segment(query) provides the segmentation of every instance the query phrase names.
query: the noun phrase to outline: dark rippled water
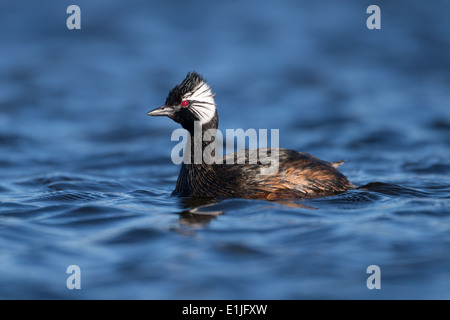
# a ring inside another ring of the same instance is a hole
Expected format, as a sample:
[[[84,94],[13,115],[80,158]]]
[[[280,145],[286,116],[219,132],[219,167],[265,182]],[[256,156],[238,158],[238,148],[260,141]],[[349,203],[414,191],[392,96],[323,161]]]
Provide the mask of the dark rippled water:
[[[380,2],[383,29],[370,31],[365,26],[367,2],[298,1],[258,2],[167,1],[163,2],[76,1],[82,12],[82,30],[66,29],[67,0],[41,3],[1,2],[0,8],[0,298],[165,299],[295,299],[310,298],[381,299],[450,299],[450,266],[450,156],[450,36],[449,4],[445,1],[409,1],[407,7],[399,2]],[[341,170],[359,188],[334,197],[276,202],[235,199],[211,201],[170,197],[180,168],[170,162],[171,131],[179,127],[168,119],[147,118],[146,111],[163,103],[168,90],[193,69],[205,74],[217,95],[221,129],[251,128],[280,129],[280,146],[307,152],[329,161],[348,160]],[[68,290],[66,284],[68,265],[78,265],[81,270],[81,290]],[[369,290],[366,285],[368,265],[378,265],[381,270],[381,290]]]

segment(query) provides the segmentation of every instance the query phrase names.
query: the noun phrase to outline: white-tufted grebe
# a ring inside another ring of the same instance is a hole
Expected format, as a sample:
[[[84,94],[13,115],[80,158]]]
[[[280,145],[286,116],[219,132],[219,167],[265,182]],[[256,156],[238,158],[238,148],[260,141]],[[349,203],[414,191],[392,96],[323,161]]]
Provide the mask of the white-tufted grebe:
[[[331,195],[345,192],[354,186],[336,168],[343,162],[329,162],[321,160],[308,154],[286,149],[276,149],[278,156],[278,171],[273,174],[265,175],[261,174],[261,168],[268,165],[260,162],[252,164],[248,161],[243,164],[222,164],[203,161],[199,164],[182,163],[174,193],[181,196],[202,197],[231,197],[261,199],[281,199],[313,197]],[[195,72],[189,72],[184,80],[170,91],[163,106],[147,113],[152,116],[167,116],[189,131],[190,135],[194,137],[194,122],[199,121],[203,132],[210,129],[218,130],[218,116],[214,99],[214,95],[203,77]],[[247,160],[260,149],[245,150],[245,156]],[[190,151],[193,159],[195,150],[194,139],[190,139],[191,143]],[[239,154],[235,153],[224,156],[237,159]],[[201,141],[202,149],[207,148],[207,142]]]

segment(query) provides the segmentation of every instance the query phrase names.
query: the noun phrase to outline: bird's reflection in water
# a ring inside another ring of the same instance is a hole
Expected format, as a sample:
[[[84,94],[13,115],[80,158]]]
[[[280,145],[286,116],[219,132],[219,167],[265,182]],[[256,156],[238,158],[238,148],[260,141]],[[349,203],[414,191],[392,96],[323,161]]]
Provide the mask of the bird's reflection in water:
[[[218,210],[213,208],[214,204],[220,203],[220,200],[216,198],[202,198],[196,197],[194,198],[181,198],[180,204],[183,210],[180,213],[180,224],[195,227],[203,227],[207,225],[211,220],[224,213],[224,210]]]
[[[202,198],[194,197],[192,198],[181,198],[180,203],[182,210],[179,214],[181,218],[179,220],[181,225],[200,228],[204,227],[212,220],[226,212],[223,208],[219,208],[215,205],[220,203],[224,199],[214,198]],[[287,199],[285,200],[265,200],[270,204],[274,204],[274,203],[293,208],[302,208],[315,210],[316,208],[300,203],[301,199]]]

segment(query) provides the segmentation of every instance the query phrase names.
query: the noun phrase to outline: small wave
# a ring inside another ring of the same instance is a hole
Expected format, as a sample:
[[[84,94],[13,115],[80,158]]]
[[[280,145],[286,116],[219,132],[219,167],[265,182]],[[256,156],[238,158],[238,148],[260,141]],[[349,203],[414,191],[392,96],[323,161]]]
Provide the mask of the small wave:
[[[445,119],[436,119],[429,123],[429,128],[440,131],[447,132],[450,130],[450,121],[449,121]]]
[[[348,142],[348,148],[360,150],[361,148],[374,147],[381,147],[385,149],[388,148],[396,148],[400,145],[406,144],[406,139],[404,134],[395,131],[389,130],[379,131],[367,133],[365,136],[359,137],[353,140]]]
[[[69,200],[75,196],[75,198],[79,196],[79,193],[102,193],[109,192],[128,191],[128,185],[119,181],[101,178],[101,179],[91,176],[83,176],[67,174],[51,174],[53,175],[40,176],[14,182],[14,184],[24,187],[42,187],[57,192],[70,192],[75,195],[69,194],[67,198]]]
[[[404,169],[410,172],[426,174],[446,174],[450,173],[450,166],[449,164],[439,163],[430,164],[414,163],[407,163],[403,165],[403,169]]]
[[[139,190],[134,190],[126,193],[136,198],[142,198],[147,199],[150,197],[154,197],[160,195],[159,193],[148,190],[137,189]]]
[[[14,202],[0,201],[0,214],[3,216],[13,216],[15,215],[23,217],[25,213],[31,211],[36,208],[34,205],[28,204],[18,203]]]
[[[268,254],[264,252],[263,251],[245,244],[234,242],[230,242],[232,243],[224,243],[217,246],[217,249],[223,253],[234,257],[237,256],[247,256],[260,257],[265,256]]]
[[[429,197],[432,195],[429,193],[424,191],[402,186],[401,185],[384,183],[382,182],[373,182],[357,188],[356,189],[369,191],[378,193],[391,196],[412,197],[416,197],[421,198],[425,197]]]
[[[22,180],[16,181],[15,184],[23,186],[47,186],[53,183],[62,182],[66,182],[81,181],[82,179],[78,177],[74,176],[59,174],[51,174],[53,175],[48,175],[30,178]]]
[[[56,225],[61,225],[72,226],[77,225],[94,226],[97,224],[104,224],[107,222],[116,221],[120,221],[131,216],[129,212],[125,210],[109,206],[95,205],[84,205],[71,209],[62,211],[58,214],[55,214],[41,221],[41,223]]]
[[[107,197],[105,194],[101,193],[76,192],[67,192],[64,191],[60,192],[55,192],[39,195],[32,198],[26,202],[47,202],[52,203],[54,202],[61,203],[88,202],[99,200]]]
[[[0,159],[0,167],[4,168],[13,167],[17,166],[17,163],[16,162],[5,159]]]
[[[13,147],[19,146],[25,143],[29,143],[34,142],[28,137],[26,137],[22,135],[11,133],[6,133],[2,132],[4,133],[0,133],[0,146],[4,146]]]
[[[128,244],[139,243],[144,241],[148,241],[150,239],[158,238],[164,236],[164,234],[162,231],[152,228],[147,228],[141,227],[143,228],[136,228],[124,230],[124,231],[101,241],[106,244]]]
[[[384,198],[380,195],[375,193],[362,190],[354,189],[334,196],[330,196],[321,198],[309,199],[307,203],[312,205],[318,208],[325,206],[328,208],[345,209],[358,209],[367,207],[373,203],[381,200]]]

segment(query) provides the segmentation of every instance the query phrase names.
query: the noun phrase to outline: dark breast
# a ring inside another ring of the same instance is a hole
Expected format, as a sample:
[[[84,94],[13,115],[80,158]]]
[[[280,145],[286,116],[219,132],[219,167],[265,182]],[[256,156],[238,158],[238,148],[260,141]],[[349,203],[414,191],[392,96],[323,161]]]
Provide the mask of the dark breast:
[[[249,163],[249,159],[255,159],[255,152],[267,152],[268,157],[272,156],[270,149],[253,149],[245,150],[245,154],[233,153],[224,157],[224,164],[202,165],[182,165],[175,192],[185,196],[210,197],[233,197],[263,199],[279,199],[312,197],[330,195],[344,192],[353,187],[346,177],[337,170],[333,164],[319,159],[307,154],[285,149],[279,149],[278,171],[267,175],[270,164],[264,164],[260,162],[253,164]],[[234,164],[225,164],[227,159],[232,159]],[[245,160],[244,164],[235,164],[239,161]]]

